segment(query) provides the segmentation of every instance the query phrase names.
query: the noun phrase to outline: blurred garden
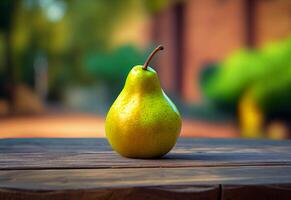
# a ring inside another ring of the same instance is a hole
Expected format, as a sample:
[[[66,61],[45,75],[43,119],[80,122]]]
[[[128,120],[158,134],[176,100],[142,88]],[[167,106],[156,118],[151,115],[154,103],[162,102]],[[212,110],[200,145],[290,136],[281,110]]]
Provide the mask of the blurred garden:
[[[182,137],[241,137],[283,139],[291,138],[291,18],[290,14],[291,4],[288,0],[269,1],[251,0],[226,1],[212,0],[201,1],[181,0],[100,0],[96,1],[84,0],[1,0],[0,5],[0,137],[104,137],[104,118],[109,108],[123,87],[127,74],[134,65],[143,64],[147,56],[157,44],[163,44],[166,48],[154,61],[151,65],[158,72],[163,88],[175,103],[183,116]]]
[[[128,71],[134,65],[144,61],[144,56],[150,44],[136,44],[134,36],[139,27],[134,27],[145,15],[145,11],[141,10],[140,1],[100,1],[96,2],[84,1],[26,0],[22,1],[2,1],[1,6],[2,19],[1,28],[2,32],[1,43],[2,65],[7,62],[10,66],[2,66],[1,81],[1,86],[5,86],[5,81],[11,83],[15,87],[20,86],[20,90],[34,90],[43,101],[50,102],[62,102],[66,104],[73,104],[82,109],[90,111],[94,104],[97,112],[104,114],[105,110],[104,105],[99,108],[95,106],[103,103],[110,105],[117,93],[121,88]],[[75,93],[83,92],[87,99],[76,99],[70,96]],[[123,36],[123,32],[119,33],[119,26],[128,26],[128,35]],[[16,107],[15,112],[22,112],[21,108]],[[130,25],[126,19],[133,19]],[[34,111],[28,108],[27,113]],[[97,92],[93,97],[91,92]],[[6,91],[3,87],[1,91]]]

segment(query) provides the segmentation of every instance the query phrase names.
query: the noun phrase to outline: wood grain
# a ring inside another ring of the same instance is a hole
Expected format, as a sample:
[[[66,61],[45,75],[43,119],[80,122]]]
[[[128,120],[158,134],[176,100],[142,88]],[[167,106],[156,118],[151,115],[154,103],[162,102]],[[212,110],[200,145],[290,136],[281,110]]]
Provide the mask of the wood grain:
[[[146,168],[120,169],[81,169],[59,170],[16,170],[0,171],[0,188],[41,191],[60,190],[93,189],[103,188],[139,187],[180,185],[199,186],[204,185],[211,186],[220,184],[225,185],[253,185],[286,184],[290,183],[291,177],[291,166],[277,166],[261,167],[244,166],[240,167],[216,167],[172,168],[154,168],[150,169]]]
[[[229,199],[291,199],[291,141],[252,140],[230,139],[180,139],[174,149],[162,159],[146,160],[129,159],[121,157],[112,151],[106,140],[102,139],[2,139],[0,143],[0,199],[42,200],[53,199],[59,200],[64,199],[165,199]]]
[[[124,158],[113,152],[105,139],[6,139],[0,141],[0,170],[17,169],[55,169],[116,168],[128,168],[185,167],[243,166],[291,165],[291,141],[250,140],[228,139],[180,139],[174,149],[162,159],[151,160],[131,159]]]
[[[190,186],[165,186],[163,187],[143,187],[121,188],[105,189],[93,190],[95,189],[87,190],[73,190],[53,191],[49,191],[43,192],[35,191],[7,190],[0,190],[0,200],[10,200],[12,199],[17,200],[29,200],[33,199],[42,200],[65,200],[107,200],[137,200],[183,200],[187,199],[208,200],[217,200],[219,196],[220,192],[219,186],[196,186],[198,187]]]

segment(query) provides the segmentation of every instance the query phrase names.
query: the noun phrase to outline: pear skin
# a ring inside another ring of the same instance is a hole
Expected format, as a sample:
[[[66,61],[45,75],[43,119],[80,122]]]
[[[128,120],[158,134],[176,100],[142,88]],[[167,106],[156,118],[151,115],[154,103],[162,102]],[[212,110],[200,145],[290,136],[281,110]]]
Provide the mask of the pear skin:
[[[152,68],[138,65],[133,67],[126,80],[125,86],[111,107],[107,115],[105,124],[106,136],[112,148],[124,157],[135,158],[155,158],[163,156],[171,150],[175,144],[180,133],[182,121],[181,122],[181,117],[176,107],[167,96],[162,89],[156,72]]]

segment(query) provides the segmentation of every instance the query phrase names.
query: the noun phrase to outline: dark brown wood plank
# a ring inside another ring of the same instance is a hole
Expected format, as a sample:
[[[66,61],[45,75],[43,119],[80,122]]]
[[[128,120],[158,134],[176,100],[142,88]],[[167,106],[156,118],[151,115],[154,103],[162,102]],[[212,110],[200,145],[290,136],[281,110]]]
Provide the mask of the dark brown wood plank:
[[[222,186],[221,199],[224,200],[229,200],[233,199],[238,200],[252,200],[252,199],[256,200],[260,199],[269,200],[290,200],[291,198],[291,184],[274,184],[270,185],[228,185]]]
[[[291,165],[291,141],[252,140],[232,139],[180,139],[174,149],[162,159],[150,160],[140,160],[124,158],[113,152],[105,139],[5,139],[0,141],[0,170],[25,169],[66,169],[95,168],[144,168],[149,167],[153,168],[158,167],[181,167],[222,166],[260,166]]]
[[[35,199],[39,200],[56,199],[54,200],[68,199],[72,200],[77,199],[173,199],[207,199],[211,200],[224,199],[290,199],[291,193],[291,184],[285,184],[290,182],[291,175],[291,167],[243,167],[194,168],[152,169],[94,169],[72,170],[32,170],[0,171],[0,199],[28,199],[30,200]]]
[[[163,187],[149,187],[127,188],[100,189],[78,190],[49,191],[45,191],[40,192],[36,191],[10,190],[4,189],[0,190],[0,200],[10,200],[12,199],[17,200],[31,200],[35,199],[40,200],[65,200],[98,200],[137,200],[183,200],[187,199],[208,200],[217,200],[219,196],[220,192],[220,186],[171,186],[167,187],[165,186]]]
[[[0,171],[0,188],[5,189],[12,189],[34,191],[74,190],[92,189],[125,188],[142,187],[187,185],[188,186],[212,186],[220,184],[225,185],[259,185],[282,184],[291,184],[291,166],[280,166],[258,167],[245,166],[241,167],[206,167],[184,168],[154,168],[150,169],[146,168],[142,169],[138,168],[128,169],[82,169],[60,170],[18,170]]]
[[[291,141],[248,140],[232,139],[180,139],[174,150],[163,159],[147,160],[138,160],[122,158],[112,151],[105,139],[8,139],[0,141],[0,199],[57,199],[180,199],[290,199],[291,177]]]

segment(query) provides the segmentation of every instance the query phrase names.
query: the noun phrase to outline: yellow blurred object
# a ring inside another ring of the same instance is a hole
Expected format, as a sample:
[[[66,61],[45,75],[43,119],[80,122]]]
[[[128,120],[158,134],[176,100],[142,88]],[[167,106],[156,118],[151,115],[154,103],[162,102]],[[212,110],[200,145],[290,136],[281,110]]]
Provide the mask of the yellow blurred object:
[[[257,104],[249,93],[246,93],[241,99],[239,103],[239,121],[241,130],[241,134],[243,137],[254,138],[258,138],[264,136],[262,135],[264,120],[264,115]]]
[[[266,131],[267,133],[268,138],[276,140],[288,139],[288,128],[283,122],[277,121],[272,121],[268,126]]]

